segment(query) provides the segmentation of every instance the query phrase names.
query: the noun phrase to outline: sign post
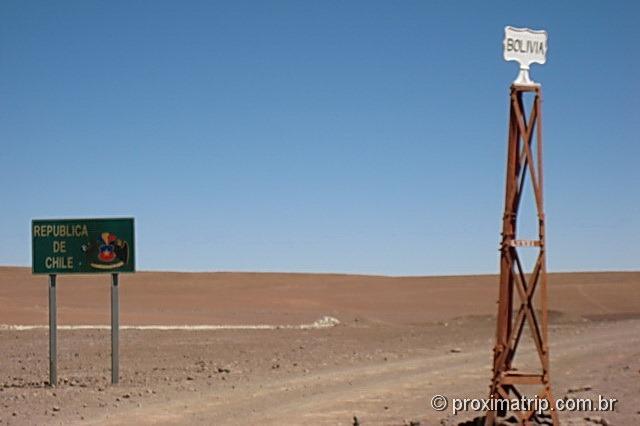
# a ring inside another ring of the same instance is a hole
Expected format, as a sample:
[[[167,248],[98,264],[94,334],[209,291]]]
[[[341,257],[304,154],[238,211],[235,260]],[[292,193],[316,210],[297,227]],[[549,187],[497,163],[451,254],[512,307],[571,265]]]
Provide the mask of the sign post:
[[[49,277],[49,368],[50,372],[49,377],[49,385],[53,387],[57,385],[57,314],[56,291],[56,274],[50,274]]]
[[[131,217],[117,219],[84,219],[32,220],[32,273],[37,274],[47,274],[49,278],[49,348],[50,386],[57,386],[57,318],[56,279],[58,274],[91,273],[111,273],[111,337],[112,351],[111,356],[112,384],[118,384],[119,377],[119,272],[135,272],[134,245],[134,221]]]
[[[112,273],[111,298],[111,343],[112,347],[111,360],[111,366],[112,370],[111,379],[112,384],[117,384],[119,381],[119,305],[118,282],[118,273]]]

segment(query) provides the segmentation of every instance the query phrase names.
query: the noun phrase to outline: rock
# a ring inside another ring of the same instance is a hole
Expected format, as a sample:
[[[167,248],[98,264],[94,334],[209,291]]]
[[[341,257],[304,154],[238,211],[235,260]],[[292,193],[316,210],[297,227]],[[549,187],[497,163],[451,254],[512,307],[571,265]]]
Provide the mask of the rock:
[[[193,381],[194,379],[195,378],[191,376],[187,376],[186,379],[188,381]]]
[[[55,404],[52,408],[52,409],[54,412],[58,412],[60,411],[60,407],[56,405]]]
[[[592,386],[586,385],[584,386],[578,386],[569,388],[567,391],[568,394],[592,390]]]
[[[595,416],[591,416],[589,417],[585,417],[584,419],[589,422],[600,425],[604,426],[608,426],[609,424],[607,420],[601,417]]]
[[[461,348],[452,348],[451,350],[450,348],[450,353],[460,353],[462,352]]]
[[[358,416],[353,416],[353,421],[352,426],[360,426],[360,423],[357,417]]]
[[[567,426],[584,426],[585,422],[583,418],[581,417],[573,417],[566,419],[566,421],[562,424],[565,424]]]

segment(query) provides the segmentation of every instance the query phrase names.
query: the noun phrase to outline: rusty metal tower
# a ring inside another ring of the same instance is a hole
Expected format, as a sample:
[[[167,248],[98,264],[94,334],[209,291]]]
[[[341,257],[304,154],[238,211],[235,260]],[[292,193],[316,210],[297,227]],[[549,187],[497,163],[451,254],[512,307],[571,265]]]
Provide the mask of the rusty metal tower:
[[[550,417],[554,425],[558,425],[557,412],[551,409],[555,403],[551,390],[549,375],[546,252],[545,237],[545,219],[543,199],[542,124],[542,94],[540,85],[519,85],[515,83],[511,86],[506,185],[506,191],[500,253],[500,276],[496,342],[494,350],[493,375],[490,394],[491,399],[505,402],[523,397],[522,388],[534,389],[536,397],[549,403],[546,417]],[[538,240],[518,240],[518,216],[526,184],[531,184],[537,216]],[[513,361],[526,324],[529,329],[538,354],[539,366],[529,371],[521,371],[514,368]],[[508,410],[497,408],[488,412],[485,425],[496,424],[496,415],[505,415],[507,410],[515,413],[521,424],[528,424],[541,417],[535,409]],[[537,256],[532,271],[526,271],[518,251],[522,250],[537,250]],[[528,93],[533,98],[527,118],[523,95]],[[534,303],[536,293],[539,297],[537,307]]]

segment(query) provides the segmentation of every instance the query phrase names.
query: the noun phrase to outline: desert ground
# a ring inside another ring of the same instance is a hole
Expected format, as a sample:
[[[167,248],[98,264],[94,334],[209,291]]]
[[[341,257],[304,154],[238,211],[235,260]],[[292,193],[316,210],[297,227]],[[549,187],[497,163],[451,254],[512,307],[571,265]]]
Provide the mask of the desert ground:
[[[47,276],[33,276],[29,268],[1,267],[0,272],[0,425],[86,424],[93,425],[170,424],[225,425],[455,425],[483,414],[466,410],[454,416],[450,410],[436,411],[429,404],[436,393],[452,398],[482,398],[488,395],[495,327],[498,276],[392,277],[323,274],[142,272],[120,276],[121,326],[182,325],[221,325],[238,327],[206,330],[123,329],[120,334],[120,385],[110,385],[110,338],[108,329],[61,329],[58,333],[58,386],[48,387],[48,329],[15,326],[48,325]],[[588,425],[640,425],[640,272],[549,274],[551,377],[555,398],[605,396],[620,401],[613,412],[561,412],[563,424]],[[59,276],[57,289],[59,326],[110,325],[109,275],[99,276]],[[534,365],[533,347],[525,335],[517,363]],[[254,325],[273,325],[261,329],[241,328]]]

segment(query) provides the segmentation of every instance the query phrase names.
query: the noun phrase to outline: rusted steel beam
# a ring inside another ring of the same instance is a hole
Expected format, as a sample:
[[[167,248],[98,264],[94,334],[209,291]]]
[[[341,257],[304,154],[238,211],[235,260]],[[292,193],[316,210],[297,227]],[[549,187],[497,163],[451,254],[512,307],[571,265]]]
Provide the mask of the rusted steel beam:
[[[510,399],[522,396],[519,385],[544,385],[542,395],[553,404],[553,398],[549,381],[547,286],[545,232],[545,220],[543,198],[542,137],[541,89],[537,86],[527,86],[511,85],[505,197],[500,253],[500,272],[498,310],[492,381],[490,387],[491,398]],[[527,180],[532,187],[538,221],[538,240],[517,239],[517,225],[521,198]],[[517,372],[512,364],[526,324],[530,330],[540,363],[536,365],[521,366]],[[538,249],[538,256],[531,272],[526,274],[518,254],[518,248]],[[530,422],[536,414],[533,410],[517,412],[523,424]],[[533,93],[534,97],[529,115],[526,115],[523,93]],[[485,425],[493,425],[497,414],[506,415],[491,410],[486,416]],[[554,425],[558,425],[557,413],[551,410],[550,414]],[[514,304],[514,292],[519,296],[519,305]],[[534,297],[539,294],[539,306],[534,306]],[[536,307],[540,310],[540,319],[536,311]],[[514,310],[517,305],[517,311],[514,319]],[[541,371],[535,373],[527,371]]]

